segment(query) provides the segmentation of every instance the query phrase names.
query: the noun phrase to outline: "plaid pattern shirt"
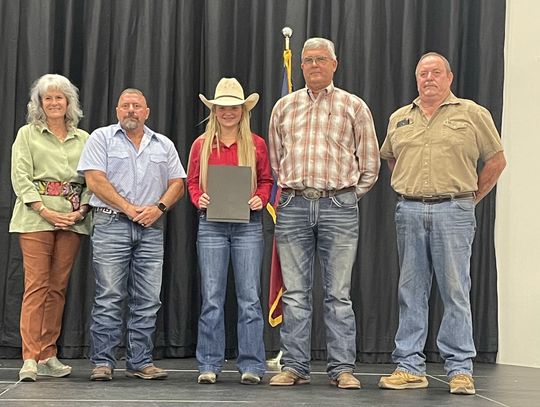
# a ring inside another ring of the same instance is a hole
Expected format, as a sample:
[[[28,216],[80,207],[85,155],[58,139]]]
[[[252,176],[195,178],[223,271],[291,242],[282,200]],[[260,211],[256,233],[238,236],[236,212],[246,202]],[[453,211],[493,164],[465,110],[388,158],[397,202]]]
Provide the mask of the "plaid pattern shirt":
[[[270,120],[269,133],[270,162],[280,187],[300,190],[309,187],[321,190],[337,190],[355,186],[358,199],[367,193],[377,180],[380,166],[378,143],[370,110],[362,99],[331,84],[321,91],[315,99],[306,87],[283,97],[274,106]]]

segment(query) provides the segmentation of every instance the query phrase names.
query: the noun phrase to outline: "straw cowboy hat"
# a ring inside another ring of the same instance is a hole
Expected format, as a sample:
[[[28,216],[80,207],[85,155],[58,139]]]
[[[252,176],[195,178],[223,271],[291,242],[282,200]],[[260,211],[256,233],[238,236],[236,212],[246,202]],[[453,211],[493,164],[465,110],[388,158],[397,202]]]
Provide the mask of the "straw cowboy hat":
[[[203,95],[199,93],[199,97],[204,104],[210,109],[212,109],[213,105],[224,106],[235,106],[245,104],[248,111],[250,111],[257,103],[259,99],[259,95],[257,93],[253,93],[244,99],[244,92],[242,87],[238,81],[234,78],[222,78],[218,83],[215,90],[215,96],[213,100],[209,100]]]

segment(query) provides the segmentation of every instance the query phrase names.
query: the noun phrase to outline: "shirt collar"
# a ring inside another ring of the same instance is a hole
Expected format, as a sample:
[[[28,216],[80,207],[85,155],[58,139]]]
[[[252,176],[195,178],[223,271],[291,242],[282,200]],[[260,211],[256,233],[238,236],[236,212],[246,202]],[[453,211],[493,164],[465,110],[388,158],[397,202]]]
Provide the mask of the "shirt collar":
[[[446,99],[441,103],[441,106],[446,105],[456,104],[460,104],[461,103],[459,99],[451,92],[450,93]],[[420,108],[420,98],[418,95],[418,97],[414,99],[410,106],[410,107],[411,112],[414,108]]]
[[[319,91],[319,94],[323,93],[327,95],[333,92],[335,88],[333,82],[333,80],[328,86]],[[313,97],[313,93],[311,89],[306,86],[307,93],[312,99]]]
[[[35,124],[36,129],[42,134],[46,132],[47,133],[52,135],[52,133],[48,127],[46,123],[39,123]],[[66,140],[70,139],[71,138],[78,137],[79,135],[77,131],[77,129],[68,129]]]
[[[127,134],[123,128],[121,126],[119,121],[118,123],[114,124],[113,127],[113,135],[122,134],[127,137]],[[156,134],[149,128],[145,125],[144,124],[143,131],[143,138],[157,138]]]

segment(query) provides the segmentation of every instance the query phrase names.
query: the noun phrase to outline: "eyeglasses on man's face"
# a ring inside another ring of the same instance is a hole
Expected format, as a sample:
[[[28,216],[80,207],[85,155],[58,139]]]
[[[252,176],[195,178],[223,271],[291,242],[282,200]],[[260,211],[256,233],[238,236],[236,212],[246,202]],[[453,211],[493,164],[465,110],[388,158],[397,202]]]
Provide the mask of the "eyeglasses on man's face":
[[[312,64],[323,65],[330,61],[330,58],[325,56],[309,56],[303,58],[302,62],[307,65]]]

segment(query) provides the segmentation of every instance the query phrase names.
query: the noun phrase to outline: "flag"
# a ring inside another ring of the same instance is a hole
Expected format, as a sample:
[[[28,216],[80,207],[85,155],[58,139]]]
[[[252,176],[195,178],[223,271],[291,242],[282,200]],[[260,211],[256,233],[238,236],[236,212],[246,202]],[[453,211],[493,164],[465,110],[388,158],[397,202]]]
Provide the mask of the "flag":
[[[287,94],[292,92],[292,53],[290,49],[286,49],[283,53],[283,77],[281,95],[282,97]]]
[[[282,306],[283,282],[276,242],[274,237],[273,241],[271,267],[270,273],[269,296],[269,312],[268,321],[273,328],[282,323]],[[291,68],[292,53],[290,49],[285,49],[283,53],[283,76],[281,94],[282,97],[291,92],[292,92],[292,66]],[[277,180],[275,180],[269,202],[266,207],[275,224],[276,222],[276,211],[281,191],[277,184]]]

